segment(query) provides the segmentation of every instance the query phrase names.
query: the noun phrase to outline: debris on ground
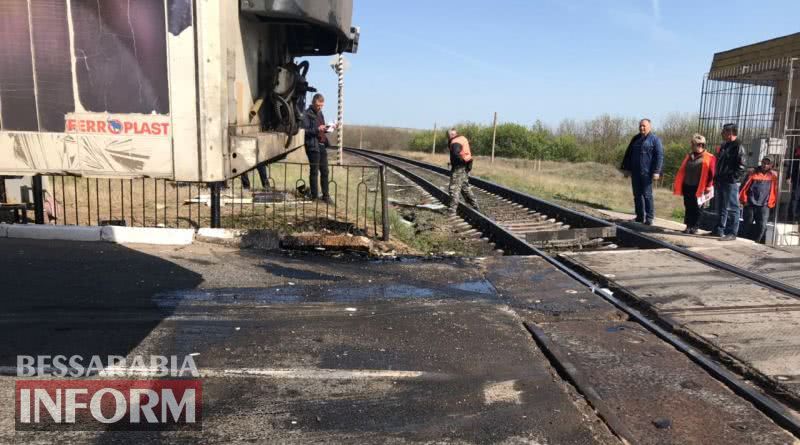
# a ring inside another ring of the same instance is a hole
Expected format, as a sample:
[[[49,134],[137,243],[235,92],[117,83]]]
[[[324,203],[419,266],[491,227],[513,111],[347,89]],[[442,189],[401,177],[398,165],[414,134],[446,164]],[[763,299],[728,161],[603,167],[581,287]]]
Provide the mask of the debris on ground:
[[[347,234],[343,235],[320,233],[301,233],[283,236],[280,243],[282,248],[288,249],[311,250],[317,250],[321,248],[325,250],[341,251],[344,250],[366,252],[370,252],[373,246],[373,241],[364,236],[355,236]]]

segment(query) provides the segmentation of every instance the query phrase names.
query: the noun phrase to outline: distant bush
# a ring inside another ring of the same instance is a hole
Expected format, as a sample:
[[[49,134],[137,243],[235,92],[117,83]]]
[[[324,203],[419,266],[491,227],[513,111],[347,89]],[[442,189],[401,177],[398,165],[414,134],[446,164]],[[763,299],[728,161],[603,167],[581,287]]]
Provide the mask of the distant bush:
[[[577,162],[589,161],[616,166],[620,165],[630,139],[638,132],[638,119],[607,115],[581,122],[569,119],[563,120],[554,131],[539,121],[528,127],[515,123],[502,123],[497,126],[495,155],[499,157]],[[670,184],[688,149],[691,135],[696,131],[698,120],[695,114],[669,114],[660,125],[654,122],[654,131],[661,138],[665,148],[664,184]],[[469,139],[474,154],[487,156],[491,154],[492,136],[492,126],[468,122],[456,125],[460,133]],[[411,151],[429,152],[432,147],[434,133],[430,130],[421,130],[409,133],[406,146]],[[443,153],[447,145],[447,128],[437,131],[437,152]]]

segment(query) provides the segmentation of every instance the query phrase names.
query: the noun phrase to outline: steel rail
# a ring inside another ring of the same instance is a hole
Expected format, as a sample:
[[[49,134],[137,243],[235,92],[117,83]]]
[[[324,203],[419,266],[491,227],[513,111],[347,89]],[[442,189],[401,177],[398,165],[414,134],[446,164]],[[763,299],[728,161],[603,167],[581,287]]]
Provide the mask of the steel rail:
[[[738,395],[750,402],[779,425],[800,438],[800,420],[788,409],[774,398],[743,382],[740,376],[726,369],[686,342],[616,296],[608,289],[602,288],[565,264],[541,250],[518,238],[484,215],[461,203],[458,208],[459,214],[469,223],[511,252],[538,256],[560,271],[588,288],[593,294],[597,295],[628,315],[632,319],[641,324],[656,336],[670,344]],[[406,168],[382,159],[384,157],[407,163],[444,174],[448,172],[440,167],[400,157],[364,150],[345,148],[346,150],[390,167],[412,180],[440,201],[446,202],[450,196],[430,182]],[[545,203],[541,200],[497,185],[506,199],[511,199],[512,194],[521,195],[537,202]],[[605,221],[577,212],[571,211],[588,219],[611,224]],[[474,184],[479,187],[489,181],[477,180]],[[568,209],[549,203],[554,208]],[[658,241],[647,236],[647,240]],[[618,226],[618,229],[629,230]]]
[[[621,224],[615,224],[587,214],[552,203],[480,178],[470,177],[470,183],[477,187],[529,208],[549,215],[574,227],[584,227],[588,225],[601,226],[616,226],[617,236],[621,242],[641,247],[667,249],[691,258],[713,268],[731,273],[793,297],[800,299],[800,288],[704,255],[631,229]],[[448,170],[435,165],[395,155],[366,150],[350,149],[354,152],[368,153],[393,159],[410,164],[445,175],[449,174]]]

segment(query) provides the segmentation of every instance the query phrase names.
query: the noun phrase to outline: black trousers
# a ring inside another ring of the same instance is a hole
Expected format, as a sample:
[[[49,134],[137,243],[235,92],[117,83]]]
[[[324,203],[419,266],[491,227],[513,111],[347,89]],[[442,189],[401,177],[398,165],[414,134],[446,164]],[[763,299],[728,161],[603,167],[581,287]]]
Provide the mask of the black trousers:
[[[789,217],[793,222],[799,220],[800,220],[800,185],[798,185],[793,187],[789,209]]]
[[[321,185],[322,197],[324,199],[329,198],[329,170],[328,163],[327,146],[320,144],[318,148],[310,149],[306,146],[306,152],[310,166],[309,184],[310,194],[313,199],[319,198],[319,190]]]
[[[683,189],[682,189],[685,212],[684,222],[688,228],[697,228],[698,226],[700,215],[700,208],[698,204],[696,194],[698,185],[691,186],[683,183]]]
[[[265,164],[261,164],[256,167],[260,180],[262,184],[262,187],[267,188],[268,186],[268,175],[267,170]],[[242,184],[245,189],[250,189],[251,185],[249,178],[249,173],[241,174],[241,180]]]
[[[769,218],[770,209],[766,206],[756,206],[746,205],[743,212],[744,226],[744,235],[751,240],[758,242],[762,242],[766,232],[766,224]]]

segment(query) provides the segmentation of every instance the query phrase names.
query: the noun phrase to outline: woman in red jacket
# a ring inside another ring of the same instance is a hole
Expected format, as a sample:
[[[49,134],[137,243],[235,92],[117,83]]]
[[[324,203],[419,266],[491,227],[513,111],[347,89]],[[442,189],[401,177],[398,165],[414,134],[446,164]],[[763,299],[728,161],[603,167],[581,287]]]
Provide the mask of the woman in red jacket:
[[[685,209],[685,216],[684,220],[686,227],[683,233],[692,234],[697,233],[700,214],[700,205],[698,199],[713,190],[713,184],[716,161],[716,156],[706,151],[706,139],[701,134],[694,134],[691,141],[691,151],[685,158],[676,176],[673,191],[674,195],[683,196]]]

